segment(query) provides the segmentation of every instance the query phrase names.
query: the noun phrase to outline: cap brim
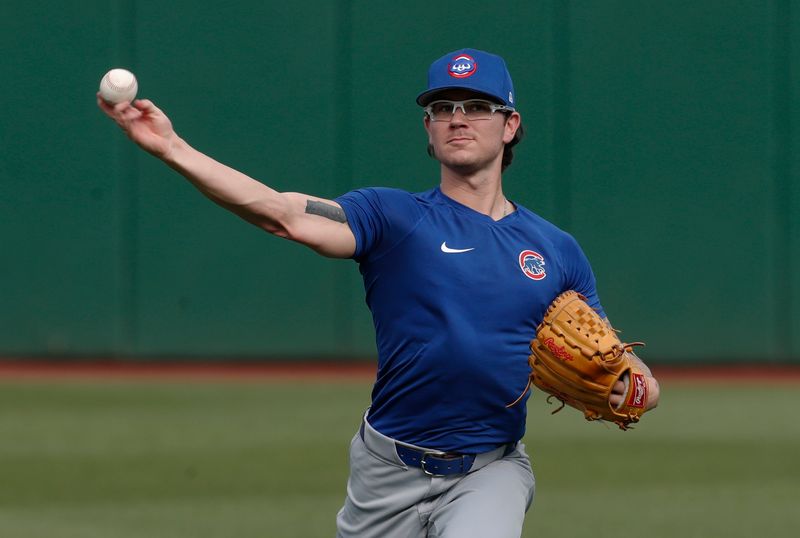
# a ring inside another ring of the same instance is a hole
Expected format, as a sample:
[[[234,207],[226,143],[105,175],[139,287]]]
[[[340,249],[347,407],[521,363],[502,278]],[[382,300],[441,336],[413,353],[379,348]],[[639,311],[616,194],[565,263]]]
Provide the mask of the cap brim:
[[[416,99],[417,104],[424,107],[434,100],[439,93],[451,90],[463,90],[471,92],[479,96],[484,97],[495,102],[508,106],[508,103],[503,99],[497,96],[478,91],[474,89],[465,86],[456,85],[450,86],[435,88],[421,93]]]

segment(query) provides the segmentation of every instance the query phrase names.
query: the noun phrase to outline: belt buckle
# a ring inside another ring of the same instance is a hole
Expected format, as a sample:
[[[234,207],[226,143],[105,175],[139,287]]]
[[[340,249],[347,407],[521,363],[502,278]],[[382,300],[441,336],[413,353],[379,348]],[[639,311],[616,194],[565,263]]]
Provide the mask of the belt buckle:
[[[441,474],[437,474],[430,471],[426,468],[426,458],[429,456],[433,456],[441,458],[447,458],[447,453],[440,452],[436,451],[424,451],[420,460],[420,467],[426,475],[433,477],[441,477],[447,475]],[[453,456],[454,460],[459,458],[457,456]]]

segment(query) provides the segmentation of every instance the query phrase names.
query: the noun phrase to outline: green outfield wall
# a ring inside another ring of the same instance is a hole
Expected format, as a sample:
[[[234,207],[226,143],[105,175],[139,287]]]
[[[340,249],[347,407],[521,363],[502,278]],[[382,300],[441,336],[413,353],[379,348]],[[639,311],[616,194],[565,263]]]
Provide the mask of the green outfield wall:
[[[800,142],[799,131],[800,1],[619,0],[487,2],[357,1],[76,1],[3,2],[0,20],[0,143],[0,356],[80,356],[214,358],[374,357],[373,334],[356,263],[324,259],[301,247],[266,234],[210,203],[178,175],[132,145],[96,107],[93,97],[101,75],[111,67],[126,66],[139,76],[140,96],[152,99],[170,115],[178,132],[197,148],[280,190],[333,197],[353,188],[374,185],[424,190],[438,183],[438,166],[425,153],[426,139],[415,97],[424,87],[428,64],[443,53],[466,46],[503,54],[511,70],[527,135],[504,179],[507,195],[575,235],[593,263],[604,308],[627,338],[648,341],[643,355],[664,363],[736,361],[800,362]]]

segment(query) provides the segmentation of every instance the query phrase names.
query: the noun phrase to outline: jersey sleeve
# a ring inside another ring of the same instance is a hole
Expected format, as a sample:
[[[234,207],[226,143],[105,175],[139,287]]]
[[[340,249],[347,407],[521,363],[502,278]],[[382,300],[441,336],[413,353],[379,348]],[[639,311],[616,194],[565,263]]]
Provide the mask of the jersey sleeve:
[[[596,287],[596,280],[588,259],[583,251],[577,242],[573,237],[568,235],[564,247],[564,254],[567,261],[565,275],[565,290],[575,290],[587,298],[587,303],[598,312],[601,317],[607,317],[600,302]]]
[[[424,212],[418,201],[411,193],[397,189],[372,187],[351,191],[335,199],[343,208],[349,225],[356,239],[356,248],[352,257],[360,263],[380,256],[389,250],[411,230]]]

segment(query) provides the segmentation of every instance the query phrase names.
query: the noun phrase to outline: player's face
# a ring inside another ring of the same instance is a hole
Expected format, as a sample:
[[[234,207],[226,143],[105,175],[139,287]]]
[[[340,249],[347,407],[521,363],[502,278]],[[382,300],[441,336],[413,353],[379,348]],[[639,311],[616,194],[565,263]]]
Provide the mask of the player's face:
[[[484,169],[496,166],[499,172],[504,145],[512,140],[521,120],[519,114],[514,112],[509,115],[497,111],[488,119],[469,120],[459,108],[456,109],[449,121],[433,121],[426,115],[423,121],[436,157],[444,166],[463,174],[474,174]],[[460,101],[472,99],[483,99],[481,95],[465,90],[455,90],[440,93],[434,100],[445,100]]]

